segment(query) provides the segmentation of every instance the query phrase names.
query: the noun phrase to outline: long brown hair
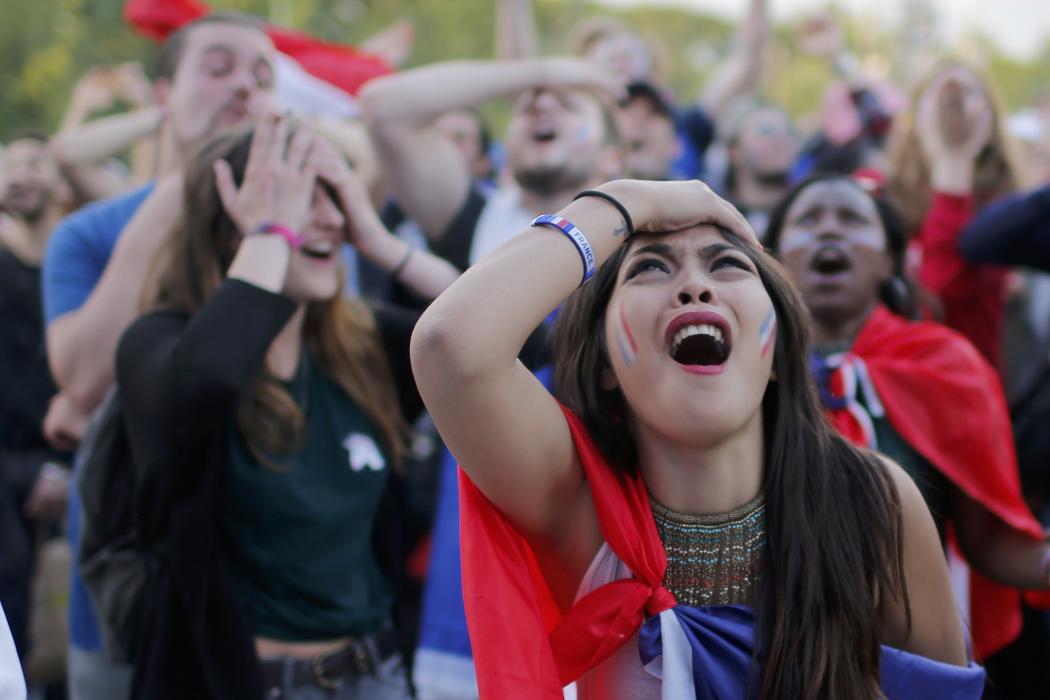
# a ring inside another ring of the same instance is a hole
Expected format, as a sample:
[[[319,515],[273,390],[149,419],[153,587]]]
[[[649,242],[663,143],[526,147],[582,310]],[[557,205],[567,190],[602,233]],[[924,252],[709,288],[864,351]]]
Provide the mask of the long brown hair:
[[[889,146],[889,178],[887,184],[888,194],[903,216],[909,235],[917,234],[930,205],[932,196],[930,167],[925,158],[919,142],[917,119],[920,100],[937,76],[950,68],[960,68],[976,77],[980,84],[992,111],[992,130],[989,142],[976,158],[973,190],[975,206],[980,209],[995,199],[1017,190],[1020,185],[1021,176],[1016,147],[1006,131],[1005,111],[994,85],[980,71],[960,61],[947,59],[939,62],[915,87],[909,109],[895,115]]]
[[[215,184],[213,165],[219,158],[230,164],[236,183],[241,184],[254,131],[250,130],[216,138],[202,147],[185,171],[185,211],[183,224],[177,228],[157,259],[156,280],[149,293],[148,307],[174,310],[192,315],[202,307],[222,282],[242,236],[222,205]],[[307,304],[303,327],[304,345],[319,368],[359,405],[375,426],[394,465],[400,464],[407,430],[401,414],[392,373],[381,343],[374,315],[364,303],[346,298],[341,289],[332,299]],[[272,373],[264,369],[242,400],[238,415],[238,426],[252,455],[263,465],[275,469],[272,457],[292,453],[306,442],[306,420],[302,410]]]
[[[911,621],[903,565],[901,509],[898,494],[886,469],[874,454],[856,449],[839,436],[825,420],[808,368],[808,317],[802,301],[781,265],[766,253],[754,250],[728,231],[721,233],[753,261],[774,305],[778,321],[773,362],[776,380],[769,383],[762,402],[766,462],[762,479],[767,503],[767,562],[756,634],[755,663],[761,662],[761,698],[878,698],[881,597],[890,596],[902,599]],[[613,468],[630,473],[637,470],[638,449],[626,427],[629,408],[620,389],[603,390],[600,376],[611,367],[604,341],[604,315],[629,245],[625,245],[566,303],[558,319],[554,337],[555,393],[582,418],[596,444]]]

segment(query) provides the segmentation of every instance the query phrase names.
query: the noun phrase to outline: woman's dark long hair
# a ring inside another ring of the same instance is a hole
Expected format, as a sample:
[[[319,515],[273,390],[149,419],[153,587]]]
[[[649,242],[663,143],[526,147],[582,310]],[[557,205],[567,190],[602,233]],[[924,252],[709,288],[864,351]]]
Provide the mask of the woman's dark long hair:
[[[185,219],[156,260],[155,279],[145,293],[145,306],[195,314],[219,287],[243,237],[222,206],[215,183],[213,164],[222,158],[230,165],[236,184],[242,182],[254,131],[248,131],[218,137],[203,146],[185,171]],[[373,312],[362,302],[345,298],[341,288],[334,298],[307,304],[303,330],[304,342],[317,366],[352,398],[373,422],[393,464],[398,465],[404,452],[406,428],[402,419],[393,376],[381,343]],[[238,426],[252,455],[266,468],[278,469],[273,459],[300,449],[307,437],[304,411],[270,372],[264,369],[242,401],[238,415]]]
[[[885,467],[874,454],[858,450],[841,438],[825,420],[808,368],[808,314],[782,266],[768,254],[751,248],[729,232],[722,233],[754,262],[778,317],[773,364],[776,378],[768,384],[762,403],[765,449],[763,483],[767,504],[768,551],[756,635],[756,662],[761,665],[761,698],[876,698],[879,694],[880,624],[881,600],[900,599],[908,611],[902,552],[902,516],[898,494]],[[627,474],[637,471],[638,451],[629,426],[629,407],[620,389],[602,389],[601,374],[611,367],[604,337],[606,309],[629,246],[625,245],[564,305],[554,333],[555,394],[583,420],[595,442],[612,467]]]
[[[811,176],[796,184],[777,204],[771,211],[764,238],[765,247],[776,254],[779,249],[780,240],[790,209],[801,193],[814,184],[825,182],[846,182],[860,190],[872,199],[884,231],[887,243],[887,253],[891,256],[893,271],[891,278],[884,283],[879,291],[879,300],[891,311],[907,319],[915,319],[917,315],[917,298],[920,294],[905,272],[905,259],[909,240],[904,222],[897,210],[885,196],[869,189],[852,177],[837,173],[824,173]]]

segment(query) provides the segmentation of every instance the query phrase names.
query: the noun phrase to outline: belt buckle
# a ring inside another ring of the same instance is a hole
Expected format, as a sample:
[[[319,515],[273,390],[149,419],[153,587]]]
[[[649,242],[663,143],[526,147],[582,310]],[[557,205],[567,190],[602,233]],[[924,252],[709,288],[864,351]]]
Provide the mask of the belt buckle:
[[[367,648],[363,642],[354,640],[351,644],[351,648],[356,669],[360,675],[367,675],[372,673],[374,669],[372,661]]]
[[[324,664],[328,659],[338,654],[350,652],[355,672],[361,676],[370,674],[373,670],[373,665],[365,645],[358,641],[354,640],[349,643],[348,648],[339,649],[323,654],[319,654],[313,658],[311,665],[314,677],[319,686],[328,690],[336,690],[344,683],[344,679],[332,679],[325,673]]]
[[[337,690],[343,683],[343,679],[333,679],[328,677],[325,673],[323,665],[327,660],[335,654],[340,653],[340,649],[315,656],[311,662],[311,666],[315,680],[320,687],[329,690]]]

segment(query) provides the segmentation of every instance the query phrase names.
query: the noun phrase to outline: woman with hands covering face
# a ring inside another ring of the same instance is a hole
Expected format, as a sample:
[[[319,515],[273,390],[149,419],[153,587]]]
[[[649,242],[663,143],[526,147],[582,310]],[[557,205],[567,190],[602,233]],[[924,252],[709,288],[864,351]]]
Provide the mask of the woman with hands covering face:
[[[478,262],[425,311],[412,338],[412,357],[420,392],[446,443],[460,461],[465,600],[481,696],[560,698],[563,686],[574,682],[577,698],[744,697],[924,697],[930,687],[951,688],[960,697],[980,697],[983,671],[968,666],[936,530],[916,487],[897,465],[849,445],[831,431],[812,392],[806,358],[807,322],[800,300],[781,267],[761,249],[743,216],[699,182],[647,182],[620,180],[588,192]],[[532,328],[561,304],[554,340],[556,400],[514,359]]]
[[[139,697],[264,698],[408,698],[398,631],[391,626],[396,572],[401,562],[388,494],[404,449],[405,426],[420,409],[407,362],[407,345],[414,318],[368,307],[344,294],[340,248],[345,242],[422,294],[436,294],[456,276],[451,266],[404,245],[383,229],[355,175],[327,142],[282,116],[268,115],[251,131],[221,138],[204,147],[186,173],[186,219],[160,259],[148,313],[129,328],[118,348],[117,377],[132,453],[139,471],[137,527],[144,547],[157,558],[143,595],[135,685]]]

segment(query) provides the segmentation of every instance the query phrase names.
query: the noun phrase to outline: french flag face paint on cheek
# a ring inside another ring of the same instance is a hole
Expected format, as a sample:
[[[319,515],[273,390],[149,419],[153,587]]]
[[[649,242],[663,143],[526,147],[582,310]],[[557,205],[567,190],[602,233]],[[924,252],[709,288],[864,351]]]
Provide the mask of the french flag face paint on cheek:
[[[759,338],[761,350],[761,356],[764,357],[772,346],[775,337],[776,325],[776,315],[774,307],[771,305],[769,310],[759,329]]]
[[[638,348],[632,333],[627,323],[622,303],[621,303],[618,310],[619,321],[617,337],[620,351],[624,362],[627,367],[632,367],[636,359]]]

